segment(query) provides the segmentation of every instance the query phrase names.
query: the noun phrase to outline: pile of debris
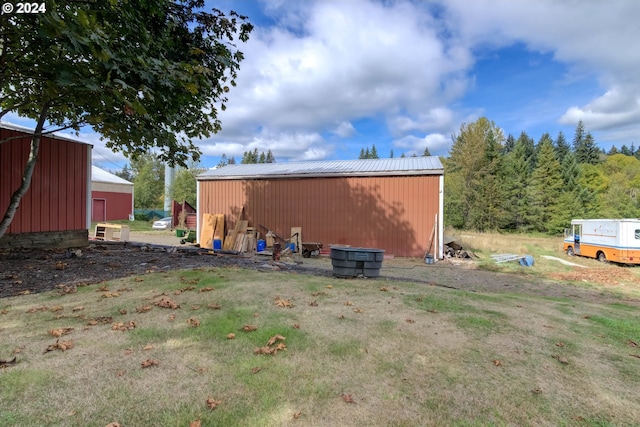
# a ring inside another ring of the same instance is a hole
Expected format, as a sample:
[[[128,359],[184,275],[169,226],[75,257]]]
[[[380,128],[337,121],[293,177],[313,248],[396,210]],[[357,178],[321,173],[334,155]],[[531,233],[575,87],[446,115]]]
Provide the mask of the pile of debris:
[[[463,247],[454,241],[450,241],[444,245],[444,253],[445,257],[449,258],[470,259],[477,257],[470,251],[464,250]]]

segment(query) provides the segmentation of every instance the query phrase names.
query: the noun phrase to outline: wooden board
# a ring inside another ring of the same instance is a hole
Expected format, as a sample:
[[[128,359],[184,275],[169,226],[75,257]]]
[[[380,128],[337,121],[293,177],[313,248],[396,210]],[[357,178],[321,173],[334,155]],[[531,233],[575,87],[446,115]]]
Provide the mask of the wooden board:
[[[214,230],[217,222],[216,215],[212,214],[205,213],[203,215],[201,233],[199,241],[200,247],[212,249],[213,247],[213,242]]]

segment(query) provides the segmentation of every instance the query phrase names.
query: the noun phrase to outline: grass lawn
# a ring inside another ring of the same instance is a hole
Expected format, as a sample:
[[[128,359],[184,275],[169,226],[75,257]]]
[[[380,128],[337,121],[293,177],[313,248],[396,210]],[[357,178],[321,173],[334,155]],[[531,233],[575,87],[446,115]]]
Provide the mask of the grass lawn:
[[[223,268],[143,275],[79,288],[76,293],[49,292],[0,300],[0,360],[7,362],[0,372],[0,426],[104,426],[115,421],[122,426],[365,426],[482,426],[486,425],[633,426],[640,420],[640,321],[637,308],[621,303],[607,305],[504,293],[467,292],[422,284],[376,280],[348,280]]]

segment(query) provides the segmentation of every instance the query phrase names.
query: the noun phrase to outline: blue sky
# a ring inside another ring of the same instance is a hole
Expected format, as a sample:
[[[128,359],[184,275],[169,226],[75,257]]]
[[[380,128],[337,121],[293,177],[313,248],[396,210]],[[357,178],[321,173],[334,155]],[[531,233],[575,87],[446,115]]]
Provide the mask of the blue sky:
[[[197,144],[204,154],[202,166],[213,167],[223,153],[240,160],[243,152],[257,148],[259,152],[272,150],[278,162],[302,160],[356,159],[361,149],[375,145],[380,156],[421,154],[426,146],[434,155],[448,155],[452,137],[463,123],[485,116],[515,138],[524,130],[537,141],[545,131],[555,138],[560,130],[571,141],[578,120],[582,120],[600,147],[640,145],[640,54],[637,44],[640,39],[640,2],[623,0],[598,1],[514,0],[272,0],[207,0],[207,6],[243,13],[256,27],[248,43],[239,45],[246,58],[241,65],[237,86],[229,94],[228,110],[220,113],[223,131]],[[111,153],[88,128],[80,136],[95,145],[93,161],[110,170],[126,162],[119,153]],[[15,116],[9,121],[26,124]]]

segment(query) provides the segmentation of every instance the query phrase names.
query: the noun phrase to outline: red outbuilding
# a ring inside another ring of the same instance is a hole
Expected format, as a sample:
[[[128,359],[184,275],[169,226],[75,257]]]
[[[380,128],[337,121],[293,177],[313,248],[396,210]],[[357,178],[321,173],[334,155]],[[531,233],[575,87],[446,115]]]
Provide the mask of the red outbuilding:
[[[91,189],[91,218],[92,222],[104,222],[118,220],[126,220],[133,219],[134,209],[134,184],[96,166],[92,166]]]
[[[30,187],[22,199],[8,230],[0,240],[0,247],[76,247],[88,244],[88,230],[90,221],[91,175],[91,159],[92,145],[54,134],[41,137],[40,147],[38,160],[34,170]],[[0,215],[4,215],[9,205],[12,195],[20,185],[29,155],[33,130],[1,122],[0,130],[0,150]]]

